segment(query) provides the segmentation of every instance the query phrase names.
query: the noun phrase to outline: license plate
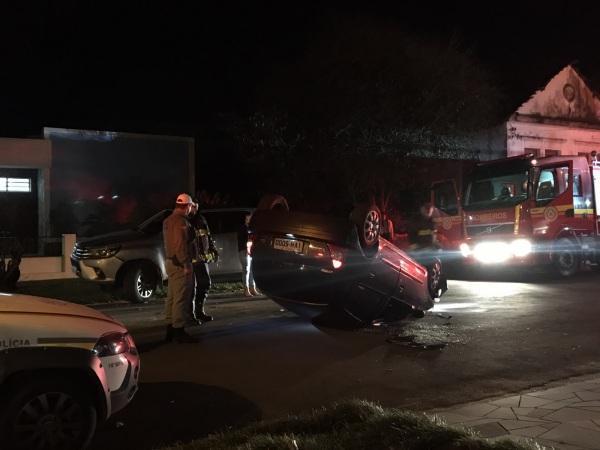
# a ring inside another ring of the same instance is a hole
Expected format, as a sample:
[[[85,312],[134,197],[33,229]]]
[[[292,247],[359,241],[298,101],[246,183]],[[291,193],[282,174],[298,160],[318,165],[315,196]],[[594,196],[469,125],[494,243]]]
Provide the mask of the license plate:
[[[304,242],[302,241],[291,239],[275,238],[273,242],[273,248],[279,250],[298,253],[302,253]]]

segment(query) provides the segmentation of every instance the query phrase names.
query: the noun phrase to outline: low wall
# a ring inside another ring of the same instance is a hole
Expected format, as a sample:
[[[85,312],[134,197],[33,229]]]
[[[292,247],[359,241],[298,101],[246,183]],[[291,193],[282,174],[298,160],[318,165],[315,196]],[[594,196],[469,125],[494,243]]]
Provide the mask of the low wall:
[[[23,257],[20,266],[21,275],[19,281],[46,280],[52,279],[77,278],[71,269],[70,256],[76,240],[76,235],[72,234],[64,234],[62,237],[62,256],[50,257]]]

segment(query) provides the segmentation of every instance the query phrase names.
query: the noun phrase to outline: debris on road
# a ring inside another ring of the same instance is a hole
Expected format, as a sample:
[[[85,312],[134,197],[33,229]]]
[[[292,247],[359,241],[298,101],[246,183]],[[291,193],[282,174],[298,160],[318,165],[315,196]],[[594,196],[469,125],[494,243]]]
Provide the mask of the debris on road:
[[[438,317],[444,319],[451,319],[452,317],[452,315],[439,313],[436,313],[436,317]]]
[[[397,335],[386,339],[386,342],[392,344],[400,344],[409,348],[412,348],[424,350],[433,350],[442,349],[446,347],[448,343],[446,342],[433,342],[429,343],[416,341],[416,335]]]

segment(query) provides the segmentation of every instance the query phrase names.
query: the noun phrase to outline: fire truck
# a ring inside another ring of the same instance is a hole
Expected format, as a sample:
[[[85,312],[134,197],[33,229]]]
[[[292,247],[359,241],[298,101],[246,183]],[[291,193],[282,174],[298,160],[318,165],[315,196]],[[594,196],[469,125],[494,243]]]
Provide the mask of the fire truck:
[[[570,276],[577,272],[584,262],[596,268],[600,263],[600,219],[597,202],[600,197],[600,164],[594,159],[591,166],[585,156],[558,156],[538,158],[529,154],[520,156],[479,163],[466,178],[460,190],[456,180],[447,180],[436,183],[432,186],[431,201],[437,207],[435,221],[439,245],[444,249],[458,255],[467,264],[496,265],[502,264],[517,265],[551,264],[562,276]]]

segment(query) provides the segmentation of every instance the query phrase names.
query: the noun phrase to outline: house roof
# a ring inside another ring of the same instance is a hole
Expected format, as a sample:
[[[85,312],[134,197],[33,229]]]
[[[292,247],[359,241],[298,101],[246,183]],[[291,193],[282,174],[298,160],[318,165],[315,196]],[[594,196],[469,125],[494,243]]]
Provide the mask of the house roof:
[[[514,107],[511,117],[520,117],[530,121],[573,122],[598,126],[600,122],[600,97],[591,80],[581,74],[580,70],[573,63],[565,66],[540,88],[530,95],[527,100]]]

